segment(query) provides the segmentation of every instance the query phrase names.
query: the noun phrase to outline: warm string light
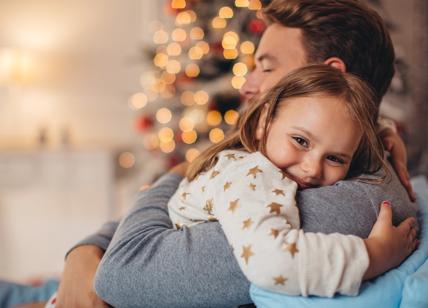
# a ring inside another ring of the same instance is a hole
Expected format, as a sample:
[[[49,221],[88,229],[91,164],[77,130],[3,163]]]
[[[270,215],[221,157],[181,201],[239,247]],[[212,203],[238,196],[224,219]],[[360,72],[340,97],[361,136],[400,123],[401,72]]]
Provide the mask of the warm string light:
[[[181,135],[181,139],[182,139],[184,143],[188,144],[192,144],[196,142],[198,136],[196,131],[195,130],[192,130],[184,132]]]
[[[184,0],[172,0],[171,3],[171,8],[176,9],[184,9],[186,6],[186,1]]]
[[[224,133],[222,129],[218,128],[214,128],[210,130],[209,134],[209,138],[212,143],[218,143],[224,139]]]
[[[235,110],[231,109],[226,112],[224,116],[224,119],[227,124],[232,126],[236,124],[238,120],[239,116],[239,113]]]
[[[219,17],[224,19],[228,19],[232,18],[234,14],[232,9],[230,7],[226,6],[222,7],[221,7],[219,11]]]
[[[247,7],[251,4],[250,3],[249,0],[235,0],[235,6],[238,7],[242,7],[240,8]]]
[[[248,8],[251,10],[260,10],[262,8],[262,4],[260,0],[250,0],[249,3]]]
[[[222,117],[220,112],[215,110],[214,110],[207,112],[206,120],[207,124],[211,126],[216,126],[220,125],[222,121]]]
[[[141,92],[140,92],[133,95],[132,96],[129,100],[129,105],[132,109],[137,110],[144,108],[147,104],[148,100],[147,95]]]
[[[160,108],[156,113],[156,118],[159,123],[164,124],[165,124],[170,122],[172,118],[172,114],[170,110],[169,109],[164,107],[165,108]]]
[[[176,28],[168,33],[158,25],[153,37],[153,42],[159,46],[153,59],[153,64],[161,70],[160,75],[149,74],[150,76],[141,77],[141,84],[145,83],[144,92],[130,98],[129,103],[130,107],[135,110],[143,108],[148,102],[153,100],[160,95],[163,99],[172,98],[176,90],[174,85],[181,72],[189,78],[195,78],[199,76],[202,69],[198,63],[182,61],[179,57],[187,54],[188,60],[197,61],[210,52],[210,46],[208,42],[203,40],[205,36],[204,30],[199,26],[192,25],[197,19],[196,13],[192,10],[183,10],[186,6],[186,1],[175,0],[170,2],[173,9],[178,9],[175,19]],[[213,143],[217,143],[224,139],[225,135],[223,130],[219,127],[223,121],[230,126],[237,124],[239,113],[235,110],[228,110],[223,117],[219,111],[213,110],[207,112],[205,108],[197,107],[208,104],[210,96],[205,90],[196,91],[184,90],[180,96],[180,103],[187,107],[178,123],[179,132],[178,139],[188,145],[196,143],[198,139],[198,132],[208,132],[209,140]],[[234,64],[232,70],[233,76],[230,82],[233,88],[240,89],[245,82],[245,76],[252,67],[254,61],[252,56],[255,51],[254,43],[248,40],[241,42],[238,34],[233,31],[227,31],[223,36],[221,42],[223,49],[223,57],[228,60],[234,60],[239,58],[239,62]],[[170,127],[163,127],[156,133],[146,133],[143,140],[144,147],[149,150],[159,149],[164,153],[171,153],[176,149],[175,136],[174,130]],[[211,20],[211,26],[215,29],[223,29],[227,27],[227,19],[234,18],[234,10],[229,6],[223,6],[218,10],[218,15]],[[155,119],[161,124],[169,124],[172,119],[172,111],[164,106],[155,112]],[[260,10],[261,4],[260,0],[235,0],[235,6],[242,8],[246,7],[251,10]],[[185,156],[187,161],[193,161],[200,153],[196,148],[191,148],[186,151]],[[193,41],[191,46],[187,47],[191,40]],[[183,67],[181,63],[186,63]]]
[[[212,27],[215,29],[224,29],[227,25],[227,23],[225,19],[217,16],[218,17],[214,17],[211,23]]]
[[[200,151],[198,149],[194,148],[191,148],[187,150],[185,154],[185,157],[188,162],[191,162],[200,155]]]
[[[206,91],[202,90],[198,90],[200,91],[195,92],[194,97],[193,96],[194,102],[198,105],[204,105],[208,103],[209,99],[209,95]]]
[[[189,35],[192,40],[202,40],[204,37],[204,32],[202,28],[200,27],[193,27],[190,31]]]
[[[128,152],[124,152],[119,155],[118,160],[119,166],[125,169],[127,169],[132,168],[135,164],[136,161],[135,156],[133,153]]]

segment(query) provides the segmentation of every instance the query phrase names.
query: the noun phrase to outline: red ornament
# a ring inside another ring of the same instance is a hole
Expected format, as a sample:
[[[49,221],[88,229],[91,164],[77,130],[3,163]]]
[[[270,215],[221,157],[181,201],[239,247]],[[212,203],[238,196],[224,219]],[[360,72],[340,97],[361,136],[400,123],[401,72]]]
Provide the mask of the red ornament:
[[[252,33],[260,33],[264,31],[266,26],[264,22],[262,20],[258,19],[252,19],[248,25],[248,30]]]
[[[154,122],[154,120],[150,117],[146,115],[139,116],[136,120],[135,126],[137,131],[140,132],[144,132],[151,128],[153,126]]]
[[[179,155],[175,154],[168,156],[166,163],[167,170],[169,170],[175,166],[182,162],[182,160]]]

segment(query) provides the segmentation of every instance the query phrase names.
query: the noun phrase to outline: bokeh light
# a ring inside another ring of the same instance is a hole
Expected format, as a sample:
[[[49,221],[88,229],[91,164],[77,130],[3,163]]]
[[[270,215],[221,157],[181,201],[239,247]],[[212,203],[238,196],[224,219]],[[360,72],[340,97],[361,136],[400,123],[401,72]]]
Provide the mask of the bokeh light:
[[[239,114],[236,110],[230,109],[232,110],[229,110],[225,113],[224,118],[225,122],[229,125],[231,125],[231,126],[236,124],[239,118]]]
[[[170,110],[169,109],[164,107],[165,108],[160,108],[156,113],[156,118],[159,123],[164,124],[165,124],[170,122],[172,118],[172,114]]]
[[[186,161],[191,162],[200,155],[200,151],[198,149],[194,148],[191,148],[187,150],[185,154]]]
[[[164,127],[160,129],[158,133],[159,140],[163,143],[165,143],[173,140],[174,138],[174,133],[172,129],[168,127]]]
[[[248,7],[250,3],[249,4],[249,0],[235,0],[235,6],[238,7]]]
[[[153,61],[153,62],[157,67],[164,68],[167,64],[169,59],[167,54],[163,53],[157,53],[154,58]]]
[[[200,69],[198,65],[194,63],[190,63],[192,64],[188,64],[185,69],[185,74],[190,78],[194,78],[198,76],[200,72]]]
[[[206,91],[202,90],[198,90],[194,95],[194,100],[196,104],[200,105],[204,105],[208,103],[209,99],[209,95]]]
[[[186,1],[184,0],[172,0],[171,4],[171,8],[176,9],[184,9],[186,6]]]
[[[210,130],[209,134],[209,138],[212,143],[218,143],[224,139],[224,133],[222,129],[218,128],[214,128]]]
[[[177,56],[181,54],[181,48],[180,44],[176,42],[171,42],[173,43],[168,44],[167,49],[167,54],[170,56]]]
[[[214,17],[211,24],[214,29],[224,29],[227,25],[227,23],[225,19],[220,17]]]
[[[194,95],[192,91],[186,90],[187,91],[183,91],[180,97],[180,100],[182,104],[186,106],[190,106],[194,104]]]
[[[208,124],[209,125],[213,126],[217,126],[221,124],[222,118],[221,114],[219,111],[215,110],[212,110],[207,113],[207,115],[206,120]]]
[[[168,33],[164,30],[161,29],[161,30],[156,31],[153,36],[153,40],[155,44],[164,44],[168,41],[169,37]]]
[[[186,117],[183,117],[179,122],[179,128],[184,132],[188,132],[193,130],[194,128],[194,124],[192,120]]]
[[[255,44],[250,41],[245,41],[241,43],[240,47],[240,51],[244,54],[253,54],[255,50]]]
[[[144,93],[140,92],[131,96],[130,100],[129,101],[129,105],[132,109],[136,110],[144,108],[147,104],[148,100],[147,95]]]
[[[241,76],[234,76],[231,81],[231,84],[233,88],[238,90],[242,87],[246,80],[246,78]]]
[[[234,75],[237,76],[241,77],[246,75],[248,71],[248,69],[247,67],[244,63],[240,62],[239,62],[234,64],[232,70]]]
[[[174,151],[176,146],[176,145],[173,139],[169,141],[163,142],[161,141],[159,145],[160,150],[165,153],[170,153]]]
[[[196,142],[197,138],[197,135],[196,131],[192,130],[191,131],[183,132],[181,135],[181,137],[184,143],[188,144],[192,144]]]
[[[190,31],[189,35],[192,40],[202,40],[204,37],[204,32],[202,28],[200,27],[193,27]]]
[[[232,60],[237,58],[238,56],[238,51],[235,49],[224,49],[223,52],[223,56],[225,59]]]
[[[178,42],[182,42],[186,40],[187,34],[185,30],[181,28],[177,28],[173,30],[171,36],[174,41]]]
[[[201,59],[204,54],[203,50],[198,46],[194,46],[190,48],[188,52],[189,59],[193,60],[197,60]]]
[[[171,74],[175,74],[179,73],[181,69],[181,65],[179,61],[175,60],[170,60],[167,65],[166,67],[166,71]]]
[[[222,18],[226,19],[228,18],[232,18],[234,14],[232,9],[230,7],[226,6],[222,7],[221,7],[219,11],[219,17]]]
[[[129,152],[124,152],[120,154],[118,158],[118,162],[120,166],[121,167],[127,169],[132,168],[135,164],[135,157],[133,153]]]

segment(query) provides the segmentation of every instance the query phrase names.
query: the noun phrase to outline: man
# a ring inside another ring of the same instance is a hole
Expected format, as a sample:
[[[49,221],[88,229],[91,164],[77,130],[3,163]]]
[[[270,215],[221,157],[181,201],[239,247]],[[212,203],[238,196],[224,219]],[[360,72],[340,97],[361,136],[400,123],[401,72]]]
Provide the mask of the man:
[[[141,194],[133,210],[120,225],[97,275],[95,284],[97,292],[105,301],[114,306],[175,307],[228,307],[252,302],[248,294],[249,283],[241,272],[218,223],[212,222],[179,231],[173,230],[166,209],[166,203],[177,187],[182,177],[172,174],[161,179],[151,190]],[[265,17],[270,23],[261,40],[256,55],[256,65],[240,92],[247,100],[273,86],[283,76],[293,69],[311,63],[323,63],[358,75],[369,83],[378,95],[379,102],[390,84],[393,73],[394,52],[389,36],[379,16],[374,12],[358,2],[351,0],[275,0],[265,10]],[[342,181],[338,185],[299,192],[298,199],[303,228],[307,231],[330,233],[339,232],[366,237],[376,219],[379,203],[384,199],[392,200],[394,208],[394,225],[409,216],[415,215],[415,211],[396,175],[392,173],[392,179],[381,185],[371,185],[354,181]],[[95,271],[117,227],[117,223],[108,223],[96,234],[84,240],[68,254],[58,296],[58,307],[101,307],[105,305],[93,290]],[[397,135],[386,129],[382,132],[386,146],[394,154],[395,168],[413,200],[413,196],[405,166],[406,160],[404,146]],[[174,171],[182,174],[180,167]],[[131,229],[132,237],[127,235]]]

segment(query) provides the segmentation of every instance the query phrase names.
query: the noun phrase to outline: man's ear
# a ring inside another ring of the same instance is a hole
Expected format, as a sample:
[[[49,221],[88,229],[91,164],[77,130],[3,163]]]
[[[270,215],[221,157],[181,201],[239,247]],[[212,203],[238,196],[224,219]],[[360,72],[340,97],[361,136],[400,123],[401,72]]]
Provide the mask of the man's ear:
[[[260,141],[262,138],[265,131],[266,127],[265,127],[268,109],[268,104],[265,104],[259,118],[257,127],[256,132],[256,140]]]
[[[342,59],[341,59],[337,57],[331,57],[327,59],[323,62],[323,63],[331,66],[335,68],[340,70],[341,72],[345,73],[346,71],[346,66]]]

